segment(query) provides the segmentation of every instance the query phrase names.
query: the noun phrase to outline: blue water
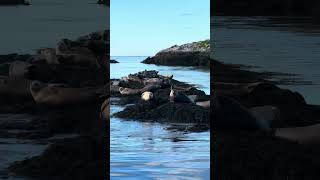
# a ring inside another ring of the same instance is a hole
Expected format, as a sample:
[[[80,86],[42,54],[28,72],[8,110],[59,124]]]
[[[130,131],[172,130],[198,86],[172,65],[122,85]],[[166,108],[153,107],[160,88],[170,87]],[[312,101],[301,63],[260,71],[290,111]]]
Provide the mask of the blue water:
[[[292,85],[283,87],[302,93],[308,103],[315,104],[320,104],[320,98],[319,94],[320,84],[320,47],[320,26],[312,23],[306,18],[290,18],[268,17],[213,17],[211,24],[211,38],[213,41],[214,47],[212,56],[217,59],[227,63],[232,63],[259,66],[258,71],[271,71],[298,74],[302,80],[311,81],[314,85]]]
[[[57,41],[58,41],[62,38],[70,38],[72,39],[96,31],[109,29],[109,8],[105,6],[96,4],[96,0],[32,0],[32,6],[0,6],[0,20],[1,24],[0,35],[1,42],[0,43],[0,54],[17,53],[31,53],[40,48],[45,47],[54,47]]]
[[[111,160],[110,164],[111,170],[110,175],[112,179],[154,179],[173,180],[177,179],[189,180],[210,179],[210,132],[193,133],[169,130],[170,124],[144,123],[137,121],[127,121],[112,117],[111,118],[110,156]],[[173,74],[175,78],[181,81],[188,82],[196,85],[208,94],[210,89],[209,72],[202,70],[195,70],[191,68],[181,67],[174,67],[147,65],[138,63],[147,57],[111,57],[121,63],[117,64],[111,64],[111,78],[119,78],[126,75],[147,69],[148,70],[157,70],[162,74]],[[111,105],[111,113],[117,112],[125,108],[119,106]],[[176,141],[178,139],[184,141]]]

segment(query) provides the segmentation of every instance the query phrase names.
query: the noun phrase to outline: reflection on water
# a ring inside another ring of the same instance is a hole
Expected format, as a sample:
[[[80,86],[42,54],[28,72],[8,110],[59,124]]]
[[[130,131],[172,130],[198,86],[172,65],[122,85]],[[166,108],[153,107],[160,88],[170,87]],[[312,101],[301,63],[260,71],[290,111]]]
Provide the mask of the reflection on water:
[[[282,18],[272,17],[268,18],[262,17],[213,17],[211,24],[211,37],[214,41],[213,57],[221,61],[228,63],[244,64],[251,65],[260,66],[259,70],[272,71],[297,74],[307,81],[311,81],[316,85],[301,85],[297,86],[291,85],[286,87],[296,91],[301,92],[309,103],[320,104],[320,96],[318,96],[318,91],[320,87],[320,47],[320,26],[314,25],[307,18]]]
[[[109,18],[107,18],[109,8],[105,6],[96,4],[96,0],[32,0],[32,6],[0,6],[0,20],[1,24],[0,37],[1,41],[0,46],[0,54],[17,53],[30,53],[35,50],[42,47],[54,47],[57,41],[63,38],[76,38],[82,35],[88,34],[92,32],[107,29],[109,24],[108,22]]]
[[[209,179],[210,175],[210,132],[193,133],[172,130],[168,130],[169,125],[165,125],[156,123],[144,123],[136,121],[126,121],[112,117],[110,127],[111,131],[110,144],[111,171],[110,175],[112,179],[184,179],[188,180],[199,179]],[[209,81],[209,72],[201,71],[195,71],[188,68],[180,67],[172,67],[148,65],[138,63],[146,57],[111,57],[121,63],[111,65],[111,78],[117,78],[146,69],[150,70],[154,69],[158,70],[161,74],[167,74],[172,73],[174,77],[182,81],[189,82],[195,84],[208,93],[210,88]],[[123,107],[111,105],[111,114],[121,110]]]

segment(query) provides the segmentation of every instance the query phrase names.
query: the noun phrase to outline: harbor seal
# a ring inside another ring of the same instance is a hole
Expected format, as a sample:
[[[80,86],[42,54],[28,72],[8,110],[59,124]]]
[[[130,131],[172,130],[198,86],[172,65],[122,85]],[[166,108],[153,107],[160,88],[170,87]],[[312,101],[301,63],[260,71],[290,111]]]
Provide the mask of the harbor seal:
[[[43,83],[39,81],[33,81],[30,86],[30,91],[34,100],[37,104],[41,104],[51,106],[59,106],[77,104],[88,103],[98,101],[99,97],[99,95],[96,91],[95,89],[85,88],[72,88],[64,87],[60,85],[50,85]]]
[[[140,93],[141,92],[140,89],[135,89],[127,88],[119,87],[119,92],[123,95],[135,95]]]
[[[143,80],[143,84],[146,85],[160,85],[160,87],[163,83],[163,79],[157,78],[149,78],[151,79],[147,79]]]
[[[206,108],[210,108],[210,100],[206,101],[196,102],[196,105]]]
[[[174,90],[171,86],[170,95],[169,93],[169,98],[170,102],[183,103],[194,103],[185,93],[177,91],[178,90]]]
[[[56,52],[56,50],[51,48],[46,48],[44,49],[40,49],[38,52],[41,58],[45,59],[47,63],[47,64],[52,65],[60,64],[57,57]]]
[[[147,85],[141,89],[140,88],[140,92],[143,92],[141,93],[148,91],[153,91],[162,87],[160,85],[156,85],[150,84],[148,85]]]
[[[262,119],[258,119],[254,117],[250,111],[235,100],[231,98],[225,96],[219,95],[220,96],[215,95],[213,98],[213,103],[214,101],[212,112],[213,112],[214,126],[216,129],[229,130],[266,130],[270,129],[271,125],[269,121],[266,121]]]
[[[15,79],[28,78],[29,75],[30,77],[30,70],[32,69],[33,65],[31,63],[20,61],[15,61],[11,63],[9,67],[9,76],[11,79]]]
[[[154,97],[153,93],[149,91],[147,91],[143,93],[142,92],[141,99],[145,101],[149,101],[153,99]]]
[[[62,64],[77,65],[87,66],[100,68],[101,67],[96,56],[95,56],[91,50],[85,47],[78,46],[71,41],[67,39],[62,39],[58,44],[56,49],[56,53],[60,63]]]
[[[296,127],[282,128],[276,129],[275,134],[276,137],[280,138],[285,139],[296,142],[300,144],[320,144],[320,124],[318,124],[314,125],[301,127]]]

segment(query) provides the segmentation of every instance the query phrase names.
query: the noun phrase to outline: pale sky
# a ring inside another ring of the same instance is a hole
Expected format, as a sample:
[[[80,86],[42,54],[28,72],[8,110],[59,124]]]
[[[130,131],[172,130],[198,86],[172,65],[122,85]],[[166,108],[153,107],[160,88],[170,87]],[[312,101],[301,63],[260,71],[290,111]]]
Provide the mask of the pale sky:
[[[110,13],[110,34],[111,56],[151,56],[161,50],[176,44],[182,44],[202,40],[209,39],[210,35],[210,0],[111,0]]]

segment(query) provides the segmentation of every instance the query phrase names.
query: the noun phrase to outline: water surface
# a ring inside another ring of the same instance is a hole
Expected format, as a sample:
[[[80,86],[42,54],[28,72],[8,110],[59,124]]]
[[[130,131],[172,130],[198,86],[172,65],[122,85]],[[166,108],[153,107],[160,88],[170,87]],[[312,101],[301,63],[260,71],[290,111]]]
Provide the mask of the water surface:
[[[308,103],[316,104],[320,104],[320,97],[318,93],[320,88],[320,47],[320,26],[314,24],[307,18],[301,18],[293,17],[289,18],[281,17],[221,17],[213,17],[211,23],[211,38],[214,44],[213,52],[213,56],[218,60],[228,63],[244,64],[249,65],[260,66],[259,71],[272,71],[297,74],[305,81],[311,81],[314,85],[298,85],[283,86],[293,90],[302,93]]]
[[[62,38],[71,38],[71,39],[97,31],[104,30],[109,28],[109,18],[107,18],[109,13],[109,8],[105,6],[96,4],[96,0],[32,0],[32,6],[0,6],[0,20],[1,24],[0,37],[1,41],[0,46],[0,54],[17,53],[31,53],[35,50],[44,47],[54,47],[57,41],[58,41]]]

